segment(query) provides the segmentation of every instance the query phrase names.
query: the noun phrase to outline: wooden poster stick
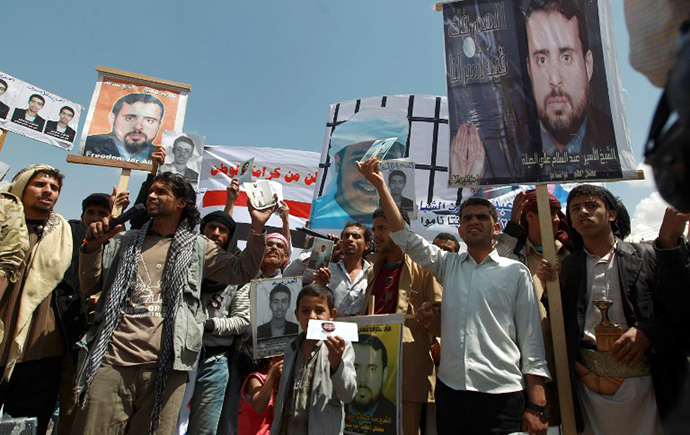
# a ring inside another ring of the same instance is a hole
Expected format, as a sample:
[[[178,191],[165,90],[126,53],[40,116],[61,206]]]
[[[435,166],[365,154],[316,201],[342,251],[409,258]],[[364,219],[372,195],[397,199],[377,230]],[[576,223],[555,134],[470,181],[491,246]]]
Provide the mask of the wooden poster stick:
[[[131,172],[131,169],[123,168],[120,177],[117,189],[117,193],[127,190],[127,188]],[[122,207],[116,203],[113,206],[112,215],[115,217],[119,216],[122,212]]]
[[[2,129],[0,129],[0,149],[1,151],[5,140],[8,133],[8,130]]]
[[[557,382],[563,431],[564,435],[577,435],[574,409],[572,398],[572,388],[567,353],[560,286],[558,280],[546,282],[546,291],[548,296],[549,312],[549,319],[552,335],[556,369],[555,378]],[[548,195],[548,189],[546,184],[536,186],[538,212],[544,257],[550,264],[555,265],[557,261]]]
[[[375,313],[375,298],[374,294],[369,296],[368,305],[367,315],[374,315]]]

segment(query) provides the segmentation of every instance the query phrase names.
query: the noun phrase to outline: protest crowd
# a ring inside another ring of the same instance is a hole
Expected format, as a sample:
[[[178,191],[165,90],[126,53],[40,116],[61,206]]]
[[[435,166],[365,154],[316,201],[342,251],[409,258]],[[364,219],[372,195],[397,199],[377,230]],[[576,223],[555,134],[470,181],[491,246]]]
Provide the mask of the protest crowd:
[[[501,225],[495,204],[479,195],[457,202],[457,235],[445,232],[422,236],[413,229],[416,201],[404,196],[410,161],[394,166],[390,161],[404,156],[406,132],[392,134],[400,125],[378,108],[358,114],[335,129],[329,145],[335,173],[334,193],[322,196],[321,214],[349,216],[333,235],[306,228],[306,243],[295,243],[288,201],[254,181],[228,176],[223,208],[201,216],[195,183],[200,175],[188,165],[195,151],[195,140],[183,134],[172,142],[173,162],[166,163],[166,148],[148,139],[157,135],[166,108],[158,97],[131,92],[112,107],[112,133],[88,136],[88,153],[154,163],[136,198],[126,190],[85,196],[79,219],[67,220],[53,209],[60,196],[70,195],[70,179],[49,164],[37,163],[19,170],[0,191],[0,425],[7,419],[36,418],[36,434],[284,435],[391,434],[414,435],[560,433],[566,421],[573,421],[578,434],[690,434],[690,290],[690,245],[685,234],[690,215],[668,206],[654,242],[630,243],[631,221],[625,203],[600,184],[577,179],[579,159],[563,160],[563,180],[575,181],[564,202],[545,190],[525,188],[514,194],[508,224]],[[560,152],[598,156],[595,180],[624,176],[620,162],[597,148],[597,140],[615,144],[589,101],[567,85],[591,78],[592,55],[582,35],[567,42],[580,48],[560,50],[581,61],[582,73],[540,70],[549,54],[554,18],[577,35],[583,18],[569,0],[533,0],[524,17],[529,46],[539,54],[527,64],[544,145],[543,156],[557,160]],[[535,165],[526,157],[521,168],[491,166],[493,151],[480,138],[481,126],[464,122],[451,138],[449,170],[456,180],[500,179],[502,169],[525,181]],[[400,318],[399,349],[373,327],[345,340],[341,324],[364,318]],[[572,80],[559,90],[539,88],[540,74],[552,81],[555,74]],[[35,125],[42,104],[31,95],[35,111],[16,116],[20,124]],[[246,196],[246,230],[242,237],[236,211],[242,194]],[[133,108],[144,108],[151,125],[137,128]],[[54,123],[56,137],[74,140],[74,131]],[[279,216],[281,228],[268,227],[270,216]],[[270,291],[257,296],[259,283],[270,283]],[[233,175],[251,174],[251,161]],[[550,303],[558,296],[562,310],[554,313]],[[562,115],[569,103],[582,113]],[[59,109],[67,123],[76,111]],[[560,356],[567,373],[556,373]],[[546,250],[556,252],[556,261],[548,261]]]

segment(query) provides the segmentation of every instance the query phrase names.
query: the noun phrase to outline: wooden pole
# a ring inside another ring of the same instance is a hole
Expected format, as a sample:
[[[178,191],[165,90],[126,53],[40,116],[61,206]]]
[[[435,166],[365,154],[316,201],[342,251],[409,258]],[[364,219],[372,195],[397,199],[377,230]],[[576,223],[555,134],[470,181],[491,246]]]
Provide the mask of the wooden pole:
[[[2,129],[0,129],[0,150],[1,150],[8,133],[8,130]]]
[[[551,326],[556,370],[555,377],[557,384],[563,434],[568,435],[577,435],[574,408],[572,398],[572,388],[567,353],[560,286],[558,280],[546,282],[546,291],[548,296],[549,312],[549,321]],[[536,186],[538,212],[544,257],[550,264],[555,265],[557,261],[548,195],[548,189],[546,184]]]
[[[121,171],[121,173],[117,189],[117,193],[127,190],[129,180],[132,169],[124,168]],[[122,208],[116,202],[113,206],[112,215],[115,217],[119,216],[122,212]]]

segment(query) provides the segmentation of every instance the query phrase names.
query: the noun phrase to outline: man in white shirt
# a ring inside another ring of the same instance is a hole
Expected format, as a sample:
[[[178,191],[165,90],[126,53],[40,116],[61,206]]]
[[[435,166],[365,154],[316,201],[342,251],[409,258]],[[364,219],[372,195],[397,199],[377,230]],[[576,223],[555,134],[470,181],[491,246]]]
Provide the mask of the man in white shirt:
[[[371,265],[363,256],[371,247],[372,234],[370,229],[360,222],[348,222],[341,233],[340,248],[343,256],[341,260],[335,262],[331,261],[328,266],[315,271],[306,268],[306,262],[310,257],[295,260],[285,271],[284,276],[296,276],[302,274],[305,285],[313,281],[326,285],[334,292],[334,304],[337,310],[338,316],[357,315],[363,314],[366,304],[365,297]]]
[[[445,289],[441,309],[425,302],[417,312],[417,318],[431,327],[437,326],[440,313],[440,332],[442,336],[442,356],[436,384],[437,426],[439,435],[463,433],[509,433],[525,430],[532,434],[546,434],[548,411],[545,398],[544,381],[550,379],[545,359],[537,306],[529,270],[519,262],[500,257],[492,246],[499,231],[495,207],[485,199],[472,198],[461,206],[459,232],[469,251],[460,255],[444,251],[410,231],[387,189],[377,162],[371,159],[358,167],[365,177],[378,190],[391,232],[391,238],[410,258],[436,277]],[[523,393],[525,387],[529,396],[526,404]]]

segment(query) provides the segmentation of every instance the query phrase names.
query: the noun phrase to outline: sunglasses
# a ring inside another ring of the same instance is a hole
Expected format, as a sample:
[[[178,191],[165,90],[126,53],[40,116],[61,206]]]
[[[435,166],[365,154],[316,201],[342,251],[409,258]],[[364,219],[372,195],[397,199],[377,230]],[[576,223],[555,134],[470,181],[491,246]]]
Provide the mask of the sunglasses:
[[[274,246],[280,249],[285,249],[285,245],[281,242],[267,241],[266,244],[267,247],[272,247]]]

